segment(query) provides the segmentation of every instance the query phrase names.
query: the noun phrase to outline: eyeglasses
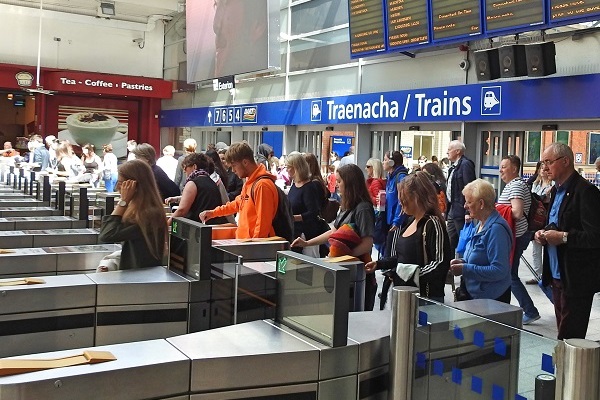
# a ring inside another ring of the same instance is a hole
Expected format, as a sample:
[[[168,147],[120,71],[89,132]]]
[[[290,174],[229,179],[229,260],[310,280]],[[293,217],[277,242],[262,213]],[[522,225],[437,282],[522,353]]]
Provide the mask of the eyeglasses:
[[[544,166],[550,166],[554,164],[554,163],[560,159],[565,157],[564,155],[553,160],[545,160],[541,161]]]

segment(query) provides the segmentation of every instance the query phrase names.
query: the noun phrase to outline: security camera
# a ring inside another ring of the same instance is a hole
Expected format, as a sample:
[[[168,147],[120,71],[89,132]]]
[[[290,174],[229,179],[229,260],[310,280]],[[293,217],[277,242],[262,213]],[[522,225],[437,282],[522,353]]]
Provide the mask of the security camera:
[[[466,59],[464,59],[459,62],[459,68],[464,71],[468,70],[470,66],[470,62]]]
[[[142,38],[135,38],[137,39],[133,39],[133,43],[139,43],[137,44],[144,42],[144,39]]]

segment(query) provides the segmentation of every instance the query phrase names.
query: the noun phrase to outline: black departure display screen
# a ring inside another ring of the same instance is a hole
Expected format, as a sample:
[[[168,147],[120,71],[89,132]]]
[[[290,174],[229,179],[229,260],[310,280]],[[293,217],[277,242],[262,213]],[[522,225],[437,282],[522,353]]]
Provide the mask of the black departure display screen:
[[[429,26],[428,21],[428,7],[426,1],[402,0],[386,0],[387,10],[388,38],[388,48],[391,49],[402,47],[412,46],[429,42],[429,37],[428,30]]]
[[[600,0],[550,0],[550,23],[566,19],[586,19],[595,15],[600,15]]]
[[[487,32],[494,31],[508,30],[521,27],[536,25],[544,23],[544,0],[486,0],[486,10],[485,23]]]
[[[479,0],[432,0],[432,14],[433,40],[436,41],[454,38],[465,37],[482,33],[480,18],[481,14],[481,9]]]
[[[386,50],[384,28],[384,15],[383,0],[349,0],[349,20],[350,42],[351,56],[356,57],[368,53],[373,53]]]

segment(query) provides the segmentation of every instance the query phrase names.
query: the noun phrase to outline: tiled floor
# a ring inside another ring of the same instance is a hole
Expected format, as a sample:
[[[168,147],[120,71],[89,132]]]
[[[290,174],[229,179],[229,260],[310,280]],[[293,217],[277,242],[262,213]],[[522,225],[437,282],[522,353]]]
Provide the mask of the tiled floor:
[[[535,305],[540,313],[541,319],[523,327],[524,330],[530,331],[551,339],[556,339],[557,331],[553,305],[538,286],[534,285],[525,285]],[[600,341],[600,295],[596,294],[594,298],[586,339]],[[533,277],[532,274],[524,263],[520,264],[519,274],[523,282]],[[451,305],[453,298],[449,285],[447,286],[445,303]],[[530,264],[532,263],[531,246],[523,254]],[[513,296],[510,304],[517,305],[519,304]],[[381,275],[378,274],[379,290],[381,287]],[[376,305],[379,305],[379,299],[376,299]],[[373,259],[377,259],[375,254],[373,254]],[[458,277],[456,281],[458,285]]]

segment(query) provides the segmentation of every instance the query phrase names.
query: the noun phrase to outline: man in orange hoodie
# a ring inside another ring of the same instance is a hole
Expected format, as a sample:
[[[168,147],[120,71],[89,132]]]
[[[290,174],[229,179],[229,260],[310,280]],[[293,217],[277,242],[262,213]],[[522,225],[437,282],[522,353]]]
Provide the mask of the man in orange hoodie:
[[[212,210],[206,210],[199,214],[200,221],[204,222],[212,218],[239,213],[238,227],[236,233],[236,238],[240,239],[251,238],[263,238],[276,236],[272,223],[278,207],[278,194],[275,184],[276,177],[269,173],[264,165],[256,163],[253,151],[247,143],[233,143],[225,153],[226,160],[231,166],[234,173],[241,179],[247,178],[243,186],[241,194],[231,201]]]

